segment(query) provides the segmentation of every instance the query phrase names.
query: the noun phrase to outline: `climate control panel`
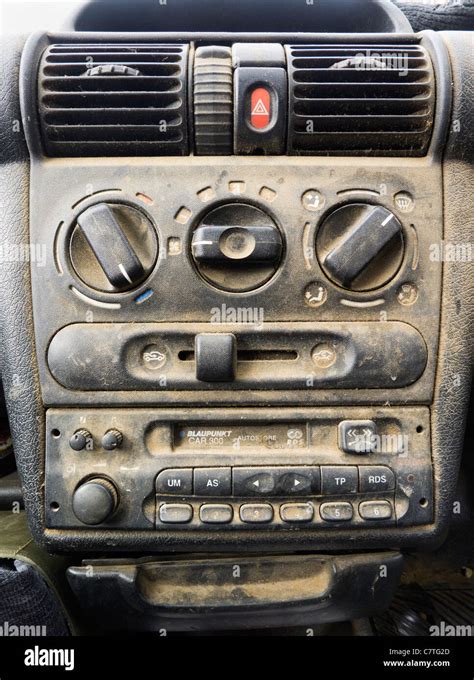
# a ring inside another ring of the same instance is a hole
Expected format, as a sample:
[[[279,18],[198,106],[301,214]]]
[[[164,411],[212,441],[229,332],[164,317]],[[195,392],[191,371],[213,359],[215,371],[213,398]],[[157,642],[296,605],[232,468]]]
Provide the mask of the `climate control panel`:
[[[391,404],[430,404],[438,342],[442,268],[430,255],[432,243],[442,236],[442,209],[438,169],[406,158],[401,164],[386,158],[364,169],[322,158],[316,167],[303,159],[279,158],[269,166],[265,159],[243,159],[230,171],[223,161],[169,159],[166,168],[141,162],[131,166],[119,160],[101,167],[80,160],[73,169],[55,163],[35,170],[38,191],[33,198],[32,239],[46,245],[46,266],[32,268],[36,340],[43,398],[47,406],[179,404],[186,392],[186,403],[265,404],[298,403],[302,405],[386,403],[388,390]],[[53,185],[62,188],[54,202],[38,200]]]

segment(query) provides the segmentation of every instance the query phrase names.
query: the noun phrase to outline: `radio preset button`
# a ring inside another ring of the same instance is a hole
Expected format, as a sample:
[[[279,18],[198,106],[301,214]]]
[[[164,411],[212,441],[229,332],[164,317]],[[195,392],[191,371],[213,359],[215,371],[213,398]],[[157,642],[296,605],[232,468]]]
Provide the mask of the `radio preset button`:
[[[161,472],[156,479],[156,492],[164,494],[192,495],[192,479],[192,469],[180,468],[182,469],[168,469]]]
[[[392,518],[392,505],[387,501],[364,501],[359,506],[359,515],[365,520],[386,520]]]
[[[288,523],[302,523],[312,521],[314,514],[314,506],[310,503],[288,503],[280,507],[280,516],[282,520]]]
[[[200,511],[200,518],[201,522],[211,524],[223,524],[231,522],[233,515],[233,510],[232,506],[223,504],[206,504],[201,506]]]
[[[273,520],[273,509],[271,505],[267,504],[245,504],[240,507],[240,518],[243,523],[267,523]]]
[[[346,502],[333,502],[331,503],[325,503],[320,506],[320,514],[322,519],[326,521],[335,522],[348,521],[352,519],[353,515],[353,509],[351,504]]]
[[[355,466],[324,466],[321,468],[322,486],[322,493],[325,495],[331,495],[357,493],[358,489],[358,468]]]
[[[190,522],[193,516],[193,509],[191,505],[185,504],[175,504],[167,503],[161,505],[159,509],[159,518],[162,523],[186,523]]]
[[[199,468],[194,470],[194,494],[200,496],[231,496],[231,482],[232,476],[230,467],[224,468]]]

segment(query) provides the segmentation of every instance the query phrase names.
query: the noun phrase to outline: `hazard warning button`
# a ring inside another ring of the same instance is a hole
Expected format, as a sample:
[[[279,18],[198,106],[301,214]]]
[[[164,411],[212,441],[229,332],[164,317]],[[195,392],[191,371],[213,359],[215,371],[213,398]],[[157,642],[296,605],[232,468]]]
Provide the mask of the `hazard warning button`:
[[[284,68],[237,67],[234,72],[234,154],[263,154],[272,155],[286,153],[286,127],[288,103],[287,88],[287,74]]]
[[[252,127],[258,130],[265,129],[270,124],[272,115],[271,104],[271,94],[266,88],[258,87],[251,92],[250,103],[250,123]]]

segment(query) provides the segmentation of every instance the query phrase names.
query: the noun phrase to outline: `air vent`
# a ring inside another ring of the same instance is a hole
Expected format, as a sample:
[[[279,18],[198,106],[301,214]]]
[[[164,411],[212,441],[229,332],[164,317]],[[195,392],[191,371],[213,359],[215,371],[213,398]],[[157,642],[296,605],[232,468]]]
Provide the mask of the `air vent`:
[[[289,154],[392,156],[421,156],[426,154],[432,131],[435,101],[433,68],[427,51],[419,45],[318,44],[286,46],[290,87]]]
[[[39,111],[45,152],[51,156],[105,156],[184,155],[188,153],[187,110],[187,78],[188,44],[130,44],[126,43],[104,44],[78,44],[51,45],[42,56],[39,74]]]

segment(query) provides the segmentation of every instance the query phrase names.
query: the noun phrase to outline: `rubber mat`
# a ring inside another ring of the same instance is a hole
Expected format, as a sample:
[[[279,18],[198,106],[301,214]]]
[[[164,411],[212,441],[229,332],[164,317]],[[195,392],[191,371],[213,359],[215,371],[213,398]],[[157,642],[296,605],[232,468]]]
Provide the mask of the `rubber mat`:
[[[373,624],[376,634],[382,636],[430,636],[434,635],[457,636],[474,635],[474,587],[450,589],[440,588],[424,589],[418,586],[403,586],[398,589],[390,607],[384,614],[373,619]]]

